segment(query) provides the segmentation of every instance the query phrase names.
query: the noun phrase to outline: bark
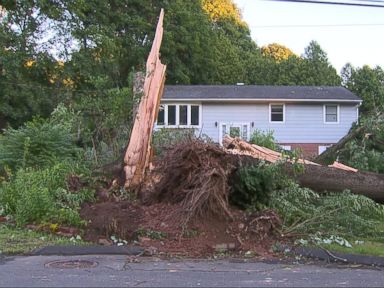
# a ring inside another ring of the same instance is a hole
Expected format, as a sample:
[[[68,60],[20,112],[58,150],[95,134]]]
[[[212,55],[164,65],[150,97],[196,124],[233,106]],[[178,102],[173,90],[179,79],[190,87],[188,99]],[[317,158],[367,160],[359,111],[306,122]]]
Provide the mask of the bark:
[[[286,173],[296,179],[301,186],[309,188],[317,192],[341,192],[346,189],[348,189],[353,193],[363,195],[376,201],[377,202],[384,203],[384,175],[382,174],[363,172],[353,172],[325,166],[307,165],[304,166],[304,173],[295,175],[292,164],[287,164],[285,167]]]
[[[151,51],[148,57],[146,67],[146,75],[143,90],[144,95],[142,96],[136,116],[128,146],[124,159],[125,165],[124,169],[126,177],[125,182],[125,187],[134,190],[139,187],[149,166],[152,153],[151,141],[154,124],[157,116],[161,97],[164,87],[166,66],[162,64],[159,57],[163,31],[163,26],[164,10],[161,11]],[[136,91],[139,88],[135,87]]]
[[[353,193],[363,195],[384,204],[384,174],[348,171],[342,166],[339,168],[324,166],[308,161],[301,159],[293,162],[288,159],[284,167],[287,174],[296,180],[301,186],[309,188],[317,192],[341,192],[347,188]],[[233,139],[227,135],[223,140],[224,147],[227,148],[228,153],[241,155],[248,158],[253,157],[256,161],[263,160],[273,163],[282,159],[282,155],[275,151],[255,145],[250,144],[238,138]],[[301,163],[304,167],[304,172],[300,174],[295,173],[294,168],[295,163]]]

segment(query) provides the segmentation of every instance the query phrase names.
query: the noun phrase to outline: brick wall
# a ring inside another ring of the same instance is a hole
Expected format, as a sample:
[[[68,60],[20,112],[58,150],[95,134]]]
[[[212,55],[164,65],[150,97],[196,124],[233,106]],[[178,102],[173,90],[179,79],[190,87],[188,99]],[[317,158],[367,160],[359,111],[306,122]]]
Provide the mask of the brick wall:
[[[279,143],[280,145],[284,145],[291,146],[291,150],[298,149],[300,149],[303,154],[304,157],[308,159],[315,158],[319,153],[319,146],[333,145],[332,144],[334,143]]]

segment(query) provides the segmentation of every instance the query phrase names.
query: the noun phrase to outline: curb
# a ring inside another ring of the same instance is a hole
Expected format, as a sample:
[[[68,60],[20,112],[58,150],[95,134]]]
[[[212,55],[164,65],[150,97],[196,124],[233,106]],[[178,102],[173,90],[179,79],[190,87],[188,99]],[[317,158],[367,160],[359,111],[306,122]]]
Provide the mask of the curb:
[[[384,257],[376,256],[372,256],[357,254],[351,254],[329,251],[325,249],[314,248],[302,247],[293,247],[284,245],[277,248],[281,252],[285,252],[292,253],[295,255],[310,258],[322,260],[329,262],[334,262],[348,264],[356,264],[372,266],[379,267],[384,267]]]
[[[136,256],[141,255],[145,252],[143,248],[139,247],[131,246],[133,247],[125,246],[45,246],[47,247],[40,248],[32,251],[30,255],[37,256],[42,256],[61,255],[65,256],[80,255],[127,255]]]

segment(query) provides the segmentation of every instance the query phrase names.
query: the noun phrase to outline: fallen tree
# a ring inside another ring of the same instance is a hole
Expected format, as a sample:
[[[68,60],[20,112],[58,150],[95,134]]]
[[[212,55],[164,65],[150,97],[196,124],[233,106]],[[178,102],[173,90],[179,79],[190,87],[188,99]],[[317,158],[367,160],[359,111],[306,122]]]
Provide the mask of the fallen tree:
[[[365,172],[353,172],[325,166],[319,166],[307,164],[304,168],[304,172],[296,175],[293,170],[292,165],[286,165],[286,169],[287,173],[296,179],[301,186],[309,188],[317,192],[325,192],[329,191],[336,192],[341,192],[347,189],[356,194],[360,194],[372,199],[380,203],[384,203],[384,175],[375,173]]]
[[[384,203],[384,174],[365,172],[356,172],[350,171],[340,168],[322,166],[316,163],[300,159],[294,161],[287,159],[284,168],[287,174],[295,179],[302,187],[307,187],[317,192],[341,192],[347,189],[356,194],[360,194],[370,198],[380,203]],[[238,138],[233,138],[226,136],[222,143],[229,153],[238,154],[252,157],[256,160],[264,160],[270,162],[275,162],[283,159],[280,153],[269,149],[248,143]],[[297,163],[304,165],[304,171],[297,174],[294,166]]]

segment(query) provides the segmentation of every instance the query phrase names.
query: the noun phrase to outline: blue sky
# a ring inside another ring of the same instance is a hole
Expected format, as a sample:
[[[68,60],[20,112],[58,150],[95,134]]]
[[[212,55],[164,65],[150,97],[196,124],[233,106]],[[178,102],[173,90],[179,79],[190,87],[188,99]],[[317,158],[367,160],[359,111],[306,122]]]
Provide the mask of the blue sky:
[[[378,65],[384,68],[384,8],[359,7],[282,2],[255,0],[233,0],[242,12],[243,18],[249,25],[252,37],[260,47],[275,42],[286,46],[299,56],[303,53],[305,48],[311,40],[316,40],[327,54],[330,62],[339,71],[349,61],[354,67],[360,67],[366,64],[372,67]],[[291,27],[304,25],[309,27]],[[332,26],[334,25],[350,25],[348,26]]]

